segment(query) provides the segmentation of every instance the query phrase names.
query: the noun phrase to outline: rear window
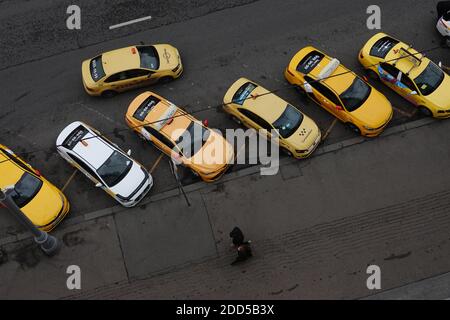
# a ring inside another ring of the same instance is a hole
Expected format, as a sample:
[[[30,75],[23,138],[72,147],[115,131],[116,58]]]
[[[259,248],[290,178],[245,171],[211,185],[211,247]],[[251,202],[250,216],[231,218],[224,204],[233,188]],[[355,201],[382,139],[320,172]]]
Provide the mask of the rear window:
[[[71,150],[76,146],[78,142],[80,142],[83,137],[89,132],[85,127],[80,125],[80,126],[75,129],[63,142],[63,146]]]
[[[140,121],[144,121],[147,116],[154,106],[156,106],[161,100],[156,97],[152,96],[150,96],[140,105],[133,115],[134,118]]]
[[[238,89],[238,91],[234,94],[232,102],[237,104],[242,105],[249,96],[254,89],[258,86],[250,82],[248,82],[246,83]]]
[[[141,68],[156,70],[159,68],[159,58],[158,54],[156,50],[153,46],[140,46],[136,48],[139,50],[140,60],[140,64]]]
[[[301,60],[296,69],[299,72],[303,74],[307,74],[311,72],[322,60],[324,58],[324,54],[321,53],[317,51],[313,51],[307,55]]]
[[[92,79],[96,82],[98,81],[106,75],[103,68],[102,63],[102,56],[99,56],[91,60],[90,65],[90,71]]]
[[[390,37],[386,36],[378,40],[371,49],[370,54],[372,56],[373,56],[384,59],[393,47],[395,47],[399,42],[396,40]]]

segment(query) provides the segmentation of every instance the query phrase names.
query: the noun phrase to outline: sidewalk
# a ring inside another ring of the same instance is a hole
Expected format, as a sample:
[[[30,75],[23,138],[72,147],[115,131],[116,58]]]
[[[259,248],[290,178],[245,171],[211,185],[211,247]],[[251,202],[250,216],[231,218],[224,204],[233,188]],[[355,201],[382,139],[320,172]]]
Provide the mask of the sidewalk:
[[[366,289],[366,266],[376,264],[382,269],[382,291],[398,287],[450,271],[450,189],[450,174],[445,173],[450,159],[450,146],[447,138],[450,127],[449,121],[421,121],[389,130],[383,137],[365,142],[360,138],[321,148],[313,158],[303,161],[284,159],[278,176],[262,177],[255,167],[231,175],[214,185],[196,184],[187,188],[192,207],[188,208],[177,190],[150,198],[151,202],[130,210],[110,209],[84,217],[82,221],[65,225],[55,234],[65,242],[61,254],[51,259],[45,257],[32,245],[25,246],[23,241],[4,244],[2,248],[7,252],[7,261],[0,264],[0,298],[179,299],[187,298],[224,299],[335,299],[356,299],[380,293]],[[237,224],[254,244],[254,257],[242,266],[230,267],[236,252],[230,251],[228,233]],[[80,265],[82,272],[82,290],[77,292],[65,289],[66,269],[69,264]]]

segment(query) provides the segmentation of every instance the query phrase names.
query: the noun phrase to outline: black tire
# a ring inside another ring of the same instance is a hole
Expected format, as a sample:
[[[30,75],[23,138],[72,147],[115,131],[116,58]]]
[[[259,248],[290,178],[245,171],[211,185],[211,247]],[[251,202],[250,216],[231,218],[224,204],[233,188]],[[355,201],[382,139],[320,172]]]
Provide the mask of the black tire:
[[[346,125],[350,130],[359,135],[361,135],[361,131],[357,126],[352,123],[347,123]]]
[[[173,81],[174,79],[173,77],[169,76],[165,76],[161,78],[157,81],[161,84],[167,84]]]
[[[300,95],[301,97],[306,99],[308,96],[306,92],[302,86],[300,85],[295,87],[297,91]]]
[[[105,98],[111,98],[117,95],[117,92],[112,90],[106,90],[101,93],[101,96]]]
[[[281,150],[283,153],[289,157],[293,157],[293,156],[292,152],[287,149],[282,147]]]
[[[242,121],[236,117],[234,116],[232,116],[232,120],[239,125],[242,125]]]
[[[374,71],[369,69],[370,70],[366,70],[367,77],[370,79],[375,80],[379,80],[379,78],[378,74]]]
[[[428,108],[423,106],[419,106],[419,112],[424,116],[428,117],[432,117],[433,115],[433,114]]]

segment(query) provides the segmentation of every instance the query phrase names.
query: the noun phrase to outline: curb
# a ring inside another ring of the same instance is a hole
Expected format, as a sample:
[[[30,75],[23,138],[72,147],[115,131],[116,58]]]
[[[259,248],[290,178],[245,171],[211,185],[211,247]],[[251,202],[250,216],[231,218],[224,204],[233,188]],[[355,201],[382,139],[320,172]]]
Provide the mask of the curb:
[[[186,193],[190,193],[204,189],[209,190],[213,190],[217,185],[258,173],[263,166],[261,165],[256,165],[234,172],[227,174],[219,181],[211,184],[207,184],[201,181],[192,184],[184,187]],[[118,205],[110,208],[103,209],[65,220],[61,226],[65,227],[76,225],[85,222],[127,211],[128,209]],[[373,140],[373,138],[367,138],[361,136],[328,145],[320,146],[314,153],[311,158],[320,156]],[[437,119],[429,118],[425,118],[386,129],[377,139],[401,133],[410,130],[422,127],[434,123],[438,123]],[[151,203],[174,197],[179,195],[179,189],[176,188],[153,195],[143,200],[138,206],[147,205]],[[0,247],[4,245],[22,241],[33,237],[29,232],[24,232],[13,236],[11,236],[0,239]],[[282,158],[279,163],[279,167],[299,162],[299,160],[292,158]]]

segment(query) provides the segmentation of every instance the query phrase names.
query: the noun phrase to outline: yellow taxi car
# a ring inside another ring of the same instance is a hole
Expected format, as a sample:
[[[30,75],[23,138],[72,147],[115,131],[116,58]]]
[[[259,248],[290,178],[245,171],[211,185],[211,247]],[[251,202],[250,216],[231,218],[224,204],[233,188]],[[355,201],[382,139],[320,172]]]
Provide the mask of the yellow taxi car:
[[[126,114],[125,119],[129,127],[143,139],[150,142],[173,160],[177,164],[183,165],[191,170],[204,181],[211,182],[220,178],[227,170],[234,160],[234,151],[230,143],[219,133],[209,128],[191,115],[164,98],[152,92],[145,92],[136,97],[131,103]]]
[[[235,122],[257,130],[265,130],[269,139],[274,139],[279,145],[281,150],[289,156],[297,158],[305,158],[312,154],[321,141],[321,132],[315,122],[296,108],[279,97],[257,84],[245,78],[241,78],[232,85],[224,96],[223,105],[225,111],[230,114]]]
[[[48,181],[36,170],[26,163],[6,147],[0,144],[0,188],[4,190],[11,189],[11,195],[13,200],[21,210],[32,222],[36,226],[43,231],[49,232],[53,229],[62,221],[69,211],[70,207],[69,203],[64,194]]]
[[[298,87],[301,92],[307,94],[310,98],[344,123],[353,131],[364,136],[371,137],[378,136],[384,129],[392,118],[393,114],[393,108],[387,98],[353,72],[342,65],[339,60],[330,57],[313,47],[309,46],[302,49],[293,57],[285,71],[285,76],[289,83]]]
[[[367,70],[370,77],[378,79],[393,90],[419,108],[419,111],[426,116],[432,116],[436,118],[450,118],[450,77],[441,68],[426,57],[408,45],[384,33],[378,33],[367,42],[359,53],[359,61]]]
[[[141,45],[128,47],[103,53],[91,59],[85,60],[82,64],[82,77],[85,90],[89,95],[96,96],[104,96],[109,97],[121,92],[134,88],[144,86],[158,82],[166,82],[178,78],[183,73],[183,68],[179,52],[175,47],[167,44],[159,44],[155,45]]]

